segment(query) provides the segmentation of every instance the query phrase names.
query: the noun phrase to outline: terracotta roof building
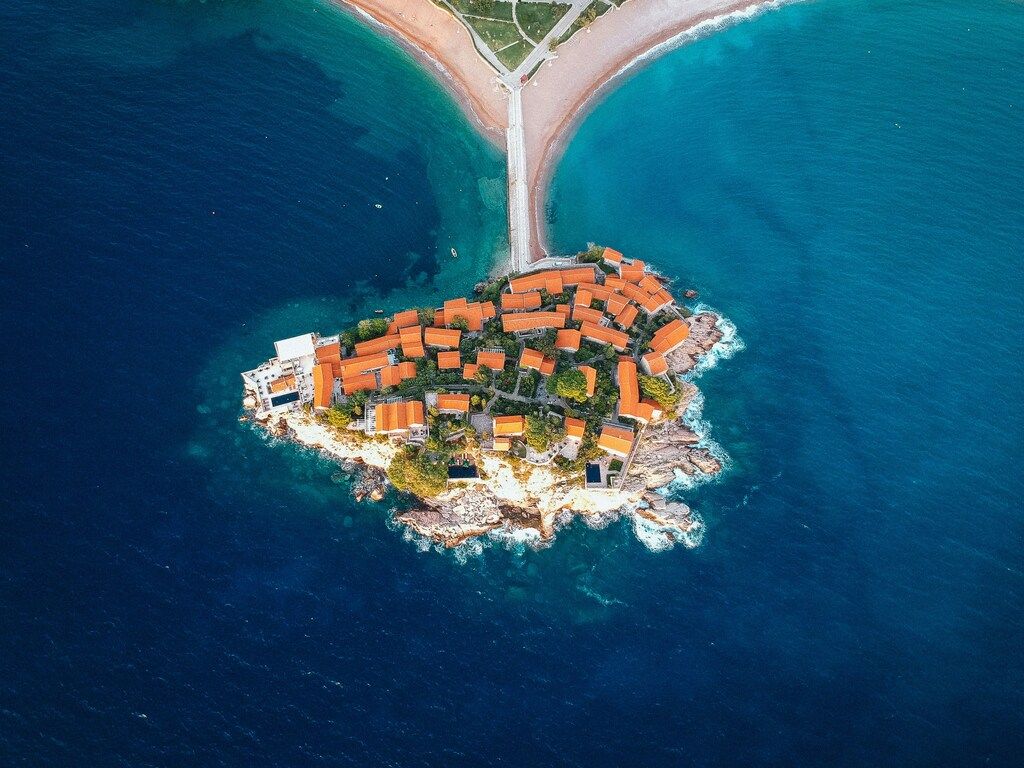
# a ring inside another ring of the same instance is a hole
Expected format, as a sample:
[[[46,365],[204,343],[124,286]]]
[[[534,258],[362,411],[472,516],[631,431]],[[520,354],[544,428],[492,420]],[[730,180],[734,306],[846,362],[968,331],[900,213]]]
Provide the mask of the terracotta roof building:
[[[524,293],[530,291],[546,290],[552,294],[560,294],[563,290],[563,283],[561,273],[556,270],[527,273],[519,277],[512,278],[509,283],[510,290],[514,293]]]
[[[622,332],[606,327],[587,322],[583,322],[581,326],[580,331],[583,338],[606,344],[610,344],[618,350],[624,351],[629,342],[629,336]]]
[[[492,445],[492,450],[500,452],[508,452],[511,448],[511,440],[506,437],[494,437]]]
[[[642,356],[641,360],[641,364],[645,372],[649,375],[661,375],[667,373],[667,362],[662,354],[657,352],[650,352]]]
[[[572,352],[578,351],[581,340],[581,335],[579,330],[573,329],[559,329],[556,336],[555,345],[556,349]]]
[[[424,341],[427,346],[444,347],[451,348],[459,346],[461,335],[461,330],[455,329],[430,327],[425,329],[424,334]]]
[[[423,343],[423,335],[422,328],[418,325],[414,325],[403,328],[399,330],[399,335],[401,342],[403,355],[407,357],[416,358],[425,356],[425,349]]]
[[[596,369],[588,365],[582,365],[577,368],[584,374],[587,385],[587,397],[591,397],[594,395],[596,388],[597,373]]]
[[[477,353],[477,365],[485,367],[497,372],[503,371],[506,360],[506,356],[504,352],[489,350],[482,350]]]
[[[370,355],[398,348],[401,344],[400,337],[397,333],[361,342],[355,343],[355,352],[357,356]]]
[[[374,408],[374,432],[378,434],[394,434],[408,431],[415,427],[422,427],[426,425],[423,401],[417,400],[377,404]]]
[[[437,399],[437,407],[439,412],[463,414],[468,413],[470,409],[470,395],[466,394],[438,394]]]
[[[620,417],[626,417],[648,423],[661,414],[660,407],[652,401],[640,400],[636,363],[630,359],[623,359],[618,362],[617,371],[619,390],[618,410]]]
[[[541,352],[528,348],[524,348],[519,361],[519,367],[526,369],[531,369],[539,371],[542,375],[549,376],[554,372],[555,366],[555,360],[544,356]]]
[[[463,378],[467,380],[475,380],[479,367],[477,363],[466,363],[463,369]]]
[[[580,419],[567,417],[565,420],[566,436],[567,438],[579,441],[584,437],[585,431],[585,422]]]
[[[628,303],[615,315],[615,322],[626,331],[632,327],[639,313],[638,308],[633,303]]]
[[[419,315],[418,311],[414,309],[410,309],[396,314],[389,325],[388,334],[398,333],[401,329],[412,326],[419,325]]]
[[[465,320],[468,332],[476,332],[482,330],[484,321],[495,316],[495,308],[493,302],[469,302],[464,298],[457,298],[445,302],[441,311],[435,314],[435,326],[440,325],[451,326],[458,317]]]
[[[552,312],[540,311],[538,312],[530,312],[503,314],[501,318],[504,332],[518,333],[541,329],[556,328],[565,328],[566,317],[559,312]]]
[[[572,320],[579,322],[587,322],[599,325],[604,316],[600,310],[593,309],[587,305],[576,304],[573,309],[572,314]]]
[[[375,354],[352,357],[341,360],[341,375],[344,379],[352,376],[380,369],[390,364],[390,359],[386,353],[383,352]]]
[[[604,425],[598,439],[598,447],[607,452],[621,458],[627,458],[632,447],[634,436],[632,431],[623,427],[619,427],[610,425]]]
[[[288,374],[277,378],[270,382],[269,389],[270,393],[279,393],[289,391],[295,389],[297,385],[296,378],[293,374]]]
[[[362,373],[360,374],[353,374],[342,379],[342,387],[345,395],[351,395],[359,391],[372,391],[378,389],[377,378],[374,373]]]
[[[441,370],[448,370],[461,368],[461,358],[460,351],[440,351],[437,356],[438,368]]]
[[[386,387],[398,386],[402,381],[416,377],[416,365],[410,361],[405,361],[395,365],[389,365],[380,370],[381,386]]]
[[[538,309],[542,304],[542,298],[539,291],[530,291],[523,293],[503,293],[501,296],[501,309],[504,311],[521,311]]]
[[[328,362],[314,364],[313,370],[313,379],[314,391],[313,404],[314,408],[329,408],[332,402],[335,379],[332,365]]]
[[[495,438],[500,437],[509,437],[522,436],[525,432],[526,424],[524,416],[518,415],[519,416],[498,416],[493,418],[493,434]]]
[[[610,265],[617,266],[622,262],[623,257],[622,253],[614,249],[606,247],[603,253],[603,260]]]
[[[665,355],[680,346],[689,336],[689,325],[677,318],[656,331],[651,340],[650,345],[651,349]]]
[[[622,279],[632,283],[639,283],[643,278],[645,274],[645,264],[642,260],[634,259],[630,264],[622,263],[619,266],[619,274]]]
[[[574,305],[581,305],[586,307],[590,307],[591,303],[594,299],[594,295],[593,292],[585,288],[580,288],[576,293],[574,299]]]

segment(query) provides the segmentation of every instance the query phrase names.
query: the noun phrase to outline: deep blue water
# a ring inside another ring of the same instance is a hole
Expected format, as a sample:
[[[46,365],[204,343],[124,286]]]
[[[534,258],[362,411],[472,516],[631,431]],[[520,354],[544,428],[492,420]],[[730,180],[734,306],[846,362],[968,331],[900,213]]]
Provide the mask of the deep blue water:
[[[746,348],[702,377],[710,433],[732,459],[723,480],[683,492],[708,523],[703,545],[650,553],[624,520],[598,531],[574,524],[544,551],[425,552],[387,525],[387,505],[355,505],[334,466],[293,446],[272,444],[238,422],[239,370],[268,356],[273,339],[314,328],[329,330],[370,309],[468,288],[504,247],[503,159],[472,132],[448,97],[402,53],[326,5],[279,0],[197,3],[13,1],[0,8],[0,190],[6,417],[0,490],[0,765],[624,764],[777,765],[1018,765],[1024,745],[1024,672],[1022,316],[1024,217],[1024,8],[1019,3],[825,2],[788,7],[671,53],[624,83],[585,122],[556,175],[551,207],[555,244],[568,249],[596,239],[653,261],[735,322]]]

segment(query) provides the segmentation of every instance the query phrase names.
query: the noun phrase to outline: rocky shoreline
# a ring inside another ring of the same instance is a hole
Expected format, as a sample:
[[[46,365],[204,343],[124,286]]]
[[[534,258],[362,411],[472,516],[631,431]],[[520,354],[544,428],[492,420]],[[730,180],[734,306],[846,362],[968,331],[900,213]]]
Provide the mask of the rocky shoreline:
[[[500,529],[529,532],[542,542],[554,538],[557,522],[576,515],[627,514],[639,516],[663,531],[671,540],[685,537],[697,523],[687,504],[668,501],[661,491],[680,476],[716,475],[723,467],[683,416],[699,392],[696,386],[683,379],[681,397],[674,415],[646,428],[621,489],[588,490],[557,473],[550,466],[514,466],[499,454],[485,453],[478,458],[487,479],[486,485],[455,487],[431,499],[417,499],[413,505],[395,512],[395,520],[418,534],[447,547],[455,547],[468,540]],[[335,430],[299,411],[257,423],[274,436],[295,441],[307,447],[321,450],[359,476],[351,489],[356,500],[381,501],[392,490],[385,471],[397,448],[389,442],[361,438]],[[667,358],[671,372],[681,377],[692,372],[701,358],[710,353],[723,337],[718,315],[703,311],[690,318],[690,338]]]

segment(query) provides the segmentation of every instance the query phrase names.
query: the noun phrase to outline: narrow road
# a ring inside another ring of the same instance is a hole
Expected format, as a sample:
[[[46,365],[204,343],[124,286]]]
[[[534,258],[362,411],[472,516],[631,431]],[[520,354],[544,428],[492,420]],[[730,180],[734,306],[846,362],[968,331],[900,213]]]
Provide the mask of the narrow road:
[[[522,114],[522,88],[517,82],[510,90],[507,144],[509,224],[510,248],[510,272],[522,272],[528,268],[530,257],[530,239],[529,202],[525,148],[525,138]]]

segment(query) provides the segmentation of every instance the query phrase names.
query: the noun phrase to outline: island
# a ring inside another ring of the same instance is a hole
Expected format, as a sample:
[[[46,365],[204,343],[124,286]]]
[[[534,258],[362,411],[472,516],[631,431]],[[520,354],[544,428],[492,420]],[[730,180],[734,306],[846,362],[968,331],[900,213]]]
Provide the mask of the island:
[[[449,548],[496,529],[548,541],[560,525],[577,515],[631,514],[670,537],[687,537],[699,523],[685,504],[669,500],[666,490],[677,479],[718,474],[722,464],[694,429],[691,408],[699,392],[691,380],[699,363],[724,338],[720,319],[714,312],[691,310],[672,293],[670,282],[641,260],[628,258],[614,248],[595,246],[573,258],[549,259],[544,267],[478,282],[472,295],[447,299],[440,307],[416,307],[360,320],[356,325],[332,335],[309,333],[275,342],[275,356],[243,375],[245,418],[271,433],[322,451],[362,475],[353,485],[357,497],[382,498],[390,486],[408,495],[395,514],[398,522]]]

